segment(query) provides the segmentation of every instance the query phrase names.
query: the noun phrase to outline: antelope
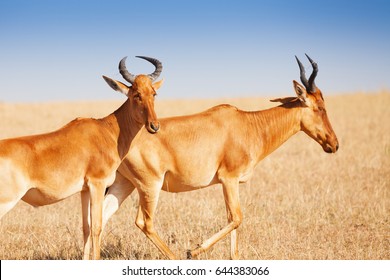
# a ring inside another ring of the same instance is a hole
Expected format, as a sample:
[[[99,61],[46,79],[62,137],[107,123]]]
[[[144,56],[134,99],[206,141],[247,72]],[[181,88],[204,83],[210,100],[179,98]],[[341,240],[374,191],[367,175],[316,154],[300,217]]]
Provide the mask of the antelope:
[[[152,63],[155,67],[155,71],[148,75],[134,75],[128,72],[125,65],[126,57],[119,62],[119,70],[125,80],[131,84],[130,86],[103,76],[105,80],[111,87],[127,96],[127,100],[115,111],[102,119],[82,118],[77,118],[58,130],[44,134],[0,140],[0,218],[21,200],[26,202],[35,207],[52,204],[81,191],[82,211],[84,234],[84,259],[100,259],[100,243],[102,223],[102,213],[103,201],[106,188],[114,182],[117,169],[127,154],[133,138],[142,127],[151,134],[158,132],[160,125],[154,110],[154,97],[163,80],[153,83],[159,76],[162,70],[162,63],[155,58],[137,56]]]
[[[109,188],[104,200],[103,227],[125,199],[136,188],[139,195],[139,206],[135,223],[163,254],[166,258],[175,259],[175,255],[157,233],[153,224],[156,207],[161,189],[168,192],[184,192],[204,188],[218,183],[222,184],[227,213],[227,225],[194,249],[187,252],[187,258],[194,258],[209,248],[230,233],[231,237],[230,258],[238,259],[237,229],[242,221],[242,213],[239,198],[239,184],[246,182],[250,179],[256,165],[263,159],[299,131],[303,131],[322,146],[323,150],[328,153],[335,153],[339,146],[337,138],[328,119],[322,94],[314,82],[318,69],[317,64],[306,54],[314,70],[307,81],[304,67],[297,57],[302,85],[294,80],[293,85],[297,96],[270,100],[283,103],[271,109],[252,112],[242,111],[230,105],[220,105],[198,114],[160,119],[162,130],[153,137],[142,128],[134,139],[127,155],[120,166],[114,184]]]

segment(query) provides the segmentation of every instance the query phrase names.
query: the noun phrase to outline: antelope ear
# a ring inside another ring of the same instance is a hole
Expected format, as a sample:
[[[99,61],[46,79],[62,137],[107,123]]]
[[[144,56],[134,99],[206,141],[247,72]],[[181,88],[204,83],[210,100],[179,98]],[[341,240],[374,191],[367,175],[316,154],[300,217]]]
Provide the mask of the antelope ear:
[[[152,86],[155,91],[157,91],[162,85],[164,81],[164,79],[163,79],[159,81],[154,83],[153,84]]]
[[[293,102],[297,100],[299,98],[295,97],[286,97],[284,98],[280,98],[269,100],[272,102],[279,102],[283,104],[285,104]]]
[[[120,92],[127,96],[129,91],[129,87],[122,83],[118,81],[112,79],[103,75],[104,76],[102,76],[109,86],[116,91]]]
[[[311,105],[310,104],[310,99],[308,98],[308,94],[305,87],[301,85],[301,84],[294,80],[293,81],[294,89],[296,93],[299,100],[301,100],[301,102],[307,106]]]

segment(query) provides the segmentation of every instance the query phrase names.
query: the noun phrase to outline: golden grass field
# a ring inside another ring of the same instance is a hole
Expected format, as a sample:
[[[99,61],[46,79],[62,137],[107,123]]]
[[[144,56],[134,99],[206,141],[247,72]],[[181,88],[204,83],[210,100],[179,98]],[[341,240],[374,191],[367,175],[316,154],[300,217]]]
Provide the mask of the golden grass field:
[[[259,164],[251,181],[240,187],[244,220],[238,230],[240,255],[242,259],[354,259],[390,259],[390,91],[382,91],[371,93],[357,93],[325,96],[329,118],[341,144],[337,154],[325,154],[320,146],[302,132],[293,137],[289,141]],[[0,259],[82,259],[81,202],[78,194],[58,203],[39,208],[20,202],[0,220]],[[161,192],[155,224],[160,235],[177,255],[184,257],[186,250],[193,248],[226,224],[226,215],[221,187],[217,185],[193,192],[176,194]],[[122,101],[77,102],[17,104],[0,103],[0,138],[5,138],[51,131],[79,116],[90,117],[102,117],[119,107]],[[139,195],[135,191],[111,219],[104,232],[102,243],[102,259],[162,259],[162,255],[134,224]],[[276,105],[263,98],[244,98],[238,99],[182,100],[176,101],[164,100],[156,102],[156,111],[160,117],[193,113],[221,103],[229,103],[246,110],[260,110]],[[199,255],[199,259],[228,259],[230,255],[230,237],[216,244],[209,252]]]

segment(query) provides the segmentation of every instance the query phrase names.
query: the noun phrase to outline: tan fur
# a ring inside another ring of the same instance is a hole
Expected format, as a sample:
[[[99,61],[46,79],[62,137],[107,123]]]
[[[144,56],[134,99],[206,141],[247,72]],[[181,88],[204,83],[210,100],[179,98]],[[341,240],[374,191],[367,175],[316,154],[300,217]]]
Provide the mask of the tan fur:
[[[222,183],[227,212],[228,224],[194,250],[188,252],[188,257],[192,258],[205,251],[231,232],[231,259],[238,259],[238,250],[236,228],[241,224],[242,216],[239,200],[239,182],[245,182],[250,178],[257,163],[276,149],[298,131],[304,131],[322,146],[325,152],[337,152],[338,142],[327,117],[321,92],[308,94],[304,87],[294,81],[294,87],[298,97],[279,100],[285,104],[264,111],[246,112],[228,105],[221,105],[195,115],[161,119],[161,131],[153,136],[143,129],[134,138],[128,154],[119,168],[117,179],[110,188],[104,202],[103,226],[126,198],[136,188],[139,194],[140,202],[136,224],[167,258],[173,259],[177,258],[156,232],[153,225],[154,214],[161,189],[170,192],[184,192],[206,187],[218,183]]]
[[[102,208],[105,189],[114,182],[116,170],[128,152],[132,140],[141,128],[146,127],[145,131],[155,133],[150,124],[159,126],[154,109],[154,102],[155,88],[161,86],[160,81],[154,88],[149,77],[140,74],[131,88],[105,77],[106,81],[113,87],[117,86],[117,90],[125,93],[128,97],[127,101],[113,113],[101,119],[78,118],[56,131],[45,134],[8,139],[0,141],[0,218],[12,208],[20,199],[34,206],[41,206],[51,204],[64,199],[80,191],[82,195],[84,239],[84,259],[91,258],[98,259],[100,255],[100,243],[102,216]],[[91,245],[93,250],[92,255],[90,251]]]

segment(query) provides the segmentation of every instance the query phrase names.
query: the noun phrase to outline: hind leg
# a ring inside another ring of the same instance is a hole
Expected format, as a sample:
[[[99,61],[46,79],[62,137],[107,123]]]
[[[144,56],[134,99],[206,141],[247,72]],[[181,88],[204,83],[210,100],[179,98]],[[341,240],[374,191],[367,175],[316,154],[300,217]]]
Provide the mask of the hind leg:
[[[103,210],[103,214],[102,229],[103,229],[111,216],[118,210],[120,206],[127,197],[133,192],[135,188],[130,181],[125,178],[121,173],[117,172],[115,182],[108,189],[108,191],[104,198]]]

